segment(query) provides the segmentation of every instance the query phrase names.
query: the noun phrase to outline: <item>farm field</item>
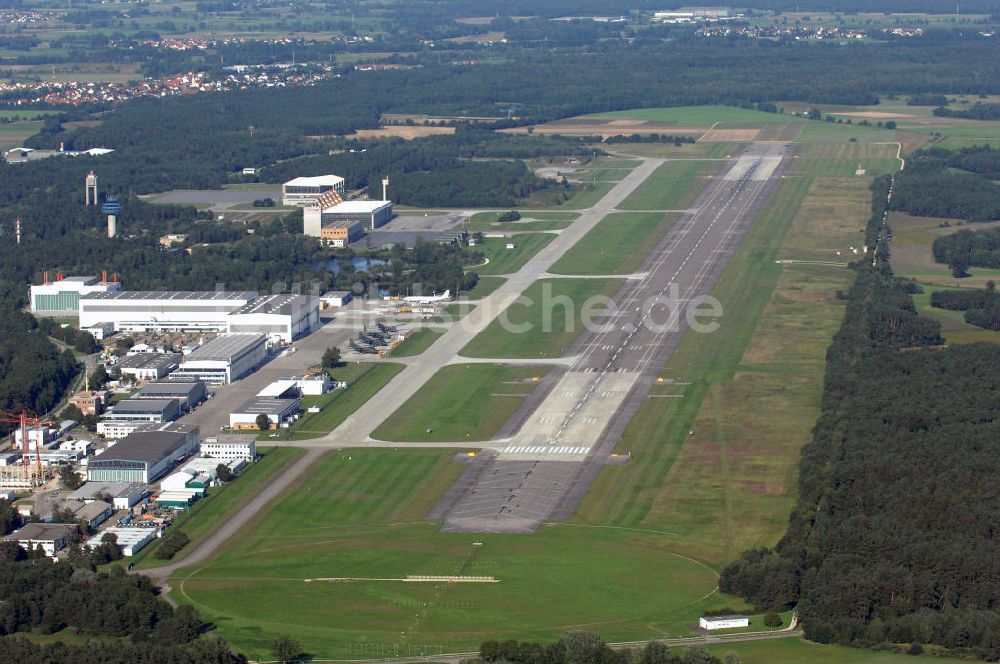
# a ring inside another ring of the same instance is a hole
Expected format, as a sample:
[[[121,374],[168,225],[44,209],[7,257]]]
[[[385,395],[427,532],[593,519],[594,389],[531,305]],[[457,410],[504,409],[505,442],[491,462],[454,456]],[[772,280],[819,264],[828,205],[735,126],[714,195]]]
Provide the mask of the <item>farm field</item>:
[[[258,448],[260,459],[244,471],[237,479],[222,487],[213,487],[208,490],[208,496],[194,504],[191,508],[183,512],[170,528],[181,530],[190,537],[190,543],[178,552],[171,560],[179,561],[192,551],[220,525],[232,516],[255,494],[261,490],[283,471],[304,454],[303,450],[295,448]],[[155,540],[135,557],[128,560],[140,568],[161,566],[164,561],[155,558],[154,554],[161,540]]]
[[[34,135],[40,131],[43,125],[42,121],[31,121],[20,123],[0,124],[0,150],[5,150],[17,147],[21,147],[26,139]]]
[[[484,264],[476,265],[468,268],[482,275],[497,275],[508,274],[516,272],[541,249],[555,239],[556,235],[549,233],[521,233],[507,238],[497,238],[487,237],[475,246],[475,250],[483,253],[488,262]],[[514,249],[506,249],[508,241],[514,242]]]
[[[315,658],[368,658],[473,650],[486,638],[554,639],[567,630],[599,624],[611,640],[644,635],[650,620],[661,622],[663,634],[682,634],[703,608],[722,606],[712,593],[717,578],[710,566],[672,554],[672,537],[654,532],[550,525],[533,535],[441,533],[438,524],[423,522],[425,513],[464,468],[450,462],[451,452],[400,450],[331,451],[304,477],[298,490],[287,492],[246,528],[214,560],[171,577],[172,598],[195,606],[233,645],[253,658],[267,655],[270,641],[278,634],[293,633]],[[493,576],[499,583],[411,583],[373,579],[402,579],[409,575]],[[307,580],[334,576],[357,579],[343,584]],[[289,614],[291,604],[301,609]]]
[[[704,184],[704,178],[718,171],[723,164],[716,161],[686,160],[674,160],[663,164],[618,207],[623,210],[682,210],[693,202]]]
[[[537,385],[536,379],[547,374],[549,366],[505,366],[497,364],[457,364],[442,367],[425,386],[405,403],[372,434],[376,439],[411,442],[436,441],[487,440],[493,437]]]
[[[527,359],[557,357],[564,355],[582,330],[582,305],[592,296],[612,296],[622,283],[617,279],[560,279],[540,279],[523,292],[523,300],[513,304],[461,350],[461,354],[469,357],[523,358]],[[519,334],[504,330],[504,318],[516,329],[524,329]]]
[[[670,213],[627,212],[610,214],[606,217],[551,267],[550,272],[557,274],[576,274],[585,275],[624,274],[638,269],[648,253],[679,219],[680,214]]]

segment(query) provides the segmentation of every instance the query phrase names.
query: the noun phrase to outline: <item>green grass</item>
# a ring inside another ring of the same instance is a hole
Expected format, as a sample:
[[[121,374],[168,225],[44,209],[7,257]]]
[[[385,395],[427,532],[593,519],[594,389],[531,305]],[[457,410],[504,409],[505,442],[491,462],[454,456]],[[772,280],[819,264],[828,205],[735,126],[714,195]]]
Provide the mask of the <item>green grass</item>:
[[[472,215],[464,227],[471,232],[498,232],[559,230],[569,225],[578,217],[580,213],[554,210],[527,210],[522,212],[522,220],[515,222],[498,222],[497,219],[502,212],[478,212]]]
[[[540,279],[523,292],[522,299],[514,303],[459,352],[468,357],[522,358],[546,358],[563,356],[582,330],[583,304],[595,296],[611,297],[621,285],[621,280],[583,279]]]
[[[589,184],[582,184],[570,199],[559,206],[564,209],[581,210],[589,208],[595,204],[609,192],[614,187],[614,183],[603,182],[599,182],[595,185]]]
[[[181,560],[194,549],[223,523],[230,518],[256,494],[269,484],[283,471],[303,455],[303,450],[294,448],[259,448],[260,459],[249,467],[233,481],[223,486],[209,488],[207,496],[194,504],[190,509],[182,511],[169,530],[183,530],[192,541],[174,556],[173,561]],[[165,563],[152,555],[162,540],[156,540],[139,552],[137,556],[125,560],[134,563],[137,568],[154,567]]]
[[[516,272],[541,249],[555,239],[556,235],[549,233],[524,233],[505,238],[484,238],[474,249],[482,253],[489,262],[485,264],[470,266],[470,269],[482,275],[489,275],[508,274]],[[513,241],[515,249],[506,249],[507,241]]]
[[[302,480],[237,535],[215,559],[172,577],[172,598],[191,605],[238,649],[251,657],[265,656],[275,635],[292,633],[315,658],[358,658],[473,650],[486,638],[551,639],[570,629],[599,626],[613,640],[648,634],[647,622],[654,621],[663,635],[683,634],[706,606],[719,606],[715,598],[701,600],[715,587],[716,577],[707,566],[672,554],[670,535],[651,532],[550,525],[530,535],[442,533],[439,524],[424,521],[426,512],[464,468],[448,463],[452,452],[401,450],[352,450],[328,454]],[[404,583],[391,581],[321,582],[305,583],[303,579],[324,577],[399,578],[412,574],[494,576],[499,584]]]
[[[391,357],[409,357],[421,354],[435,342],[439,337],[445,333],[445,330],[440,328],[429,328],[425,327],[420,329],[408,336],[402,344],[392,351]]]
[[[0,124],[0,150],[5,150],[17,147],[21,147],[26,139],[34,135],[40,131],[42,126],[42,121],[35,121],[33,122],[11,124]]]
[[[657,168],[655,172],[619,205],[620,210],[665,210],[685,208],[693,202],[704,183],[701,177],[711,174],[719,169],[719,161],[684,160],[666,162]]]
[[[678,214],[630,212],[610,214],[603,219],[552,266],[550,272],[558,274],[580,274],[585,275],[608,274],[622,274],[631,272],[639,267],[647,255],[679,218]]]
[[[503,284],[507,279],[495,276],[480,276],[475,286],[471,290],[463,292],[463,296],[471,299],[475,299],[485,297],[489,295]],[[459,303],[454,303],[445,308],[457,308]]]
[[[744,664],[816,664],[820,662],[834,662],[838,664],[896,664],[925,663],[960,660],[929,655],[916,656],[899,653],[890,653],[814,643],[801,639],[788,638],[775,640],[714,645],[708,647],[709,652],[720,658],[727,652],[735,652]]]
[[[352,382],[348,381],[349,387],[335,390],[329,394],[318,397],[307,397],[303,399],[303,408],[318,405],[323,409],[318,413],[306,414],[295,423],[290,430],[281,430],[278,437],[282,439],[303,440],[324,436],[341,424],[344,420],[387,384],[396,374],[403,370],[404,365],[393,363],[362,363],[354,366],[366,367],[365,371]],[[261,436],[267,441],[268,433]]]
[[[505,366],[494,364],[463,364],[444,366],[422,388],[387,419],[373,434],[376,439],[413,442],[436,441],[487,440],[493,437],[538,384],[533,380],[546,374],[550,367],[540,366]]]
[[[941,324],[941,332],[946,344],[959,344],[982,342],[1000,343],[1000,332],[977,327],[965,322],[963,311],[954,311],[932,307],[930,303],[932,293],[939,290],[954,290],[951,288],[926,285],[922,287],[924,292],[913,295],[913,300],[919,314],[937,321]]]
[[[727,106],[713,105],[665,108],[649,108],[620,111],[584,116],[600,119],[628,118],[663,123],[671,123],[681,126],[707,126],[717,122],[732,125],[745,125],[752,126],[761,124],[794,122],[795,121],[808,122],[804,119],[797,118],[782,114],[767,113]]]

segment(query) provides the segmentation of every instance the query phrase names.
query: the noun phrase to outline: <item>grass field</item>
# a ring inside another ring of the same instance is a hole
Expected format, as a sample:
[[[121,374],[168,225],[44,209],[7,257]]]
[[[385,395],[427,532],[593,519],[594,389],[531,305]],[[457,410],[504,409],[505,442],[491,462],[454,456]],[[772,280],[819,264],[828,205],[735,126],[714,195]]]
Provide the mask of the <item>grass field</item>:
[[[477,251],[481,252],[489,262],[483,265],[476,265],[469,268],[482,275],[510,274],[516,272],[541,249],[555,239],[556,235],[549,233],[523,233],[511,237],[509,241],[514,242],[515,249],[506,249],[507,238],[486,238],[475,247]]]
[[[583,116],[588,118],[603,119],[634,119],[662,123],[672,123],[682,126],[706,126],[716,123],[751,126],[774,123],[786,123],[792,121],[807,122],[807,120],[774,113],[767,113],[729,106],[713,105],[665,108],[649,108],[620,111]]]
[[[694,201],[705,182],[704,178],[719,170],[721,163],[716,161],[686,160],[665,162],[641,185],[618,206],[621,210],[673,210],[684,209]]]
[[[899,653],[888,653],[830,645],[817,644],[801,639],[782,639],[769,641],[737,643],[709,646],[708,651],[720,659],[727,652],[735,652],[744,664],[816,664],[820,662],[834,662],[838,664],[900,664],[942,662],[955,662],[960,660],[929,655],[916,656]]]
[[[303,409],[319,405],[322,409],[319,413],[307,414],[293,424],[291,430],[281,430],[277,438],[282,439],[303,440],[323,436],[338,426],[350,415],[382,388],[398,373],[403,369],[404,365],[393,363],[361,363],[346,366],[360,369],[359,373],[353,379],[341,378],[348,381],[349,387],[335,390],[327,395],[303,398]],[[262,433],[262,439],[267,440],[270,434]]]
[[[445,333],[445,329],[425,327],[418,330],[408,336],[402,344],[392,351],[391,357],[409,357],[421,354],[436,341],[439,337]]]
[[[469,357],[523,358],[546,358],[564,356],[582,329],[582,305],[590,298],[596,296],[611,297],[621,284],[621,280],[581,279],[545,279],[534,282],[522,295],[523,299],[513,304],[460,351],[462,355]],[[509,322],[510,332],[505,327],[505,321]]]
[[[179,561],[192,551],[220,525],[236,513],[254,495],[264,488],[303,454],[304,450],[293,448],[259,448],[260,459],[248,468],[234,481],[221,487],[213,487],[208,490],[208,496],[194,504],[190,509],[182,511],[170,530],[183,530],[190,539],[190,543],[178,552],[172,560]],[[135,562],[137,568],[154,567],[165,563],[153,556],[161,540],[156,540],[127,562]]]
[[[949,267],[934,260],[932,246],[934,239],[964,229],[974,230],[996,227],[996,223],[967,224],[959,220],[928,217],[917,217],[895,212],[890,214],[889,224],[893,231],[891,262],[894,270],[898,275],[911,278],[923,284],[953,288],[983,288],[990,279],[1000,284],[1000,269],[970,268],[970,277],[959,279],[954,278]]]
[[[487,440],[493,437],[537,385],[534,379],[545,375],[550,368],[545,366],[505,366],[494,364],[461,364],[442,367],[427,384],[388,418],[373,434],[376,439],[413,442],[436,441]]]
[[[639,267],[648,253],[676,222],[680,215],[676,213],[657,213],[630,212],[610,214],[603,219],[551,267],[550,272],[557,274],[575,274],[586,275],[631,273]]]
[[[965,322],[963,311],[953,311],[932,307],[930,303],[932,293],[939,290],[952,290],[944,287],[924,285],[922,293],[913,295],[914,303],[919,314],[937,321],[941,324],[941,332],[946,344],[959,344],[981,342],[1000,343],[1000,332],[986,329],[971,325]]]
[[[9,124],[0,124],[0,150],[4,150],[22,146],[25,140],[39,132],[43,124],[40,120],[30,122]]]
[[[652,532],[551,525],[534,535],[441,533],[438,524],[423,522],[424,515],[464,467],[448,463],[451,452],[402,450],[353,450],[326,455],[293,490],[286,493],[237,536],[215,560],[171,578],[172,598],[192,605],[241,651],[255,658],[267,654],[269,642],[278,634],[293,633],[313,657],[379,657],[473,650],[485,638],[554,639],[568,629],[600,628],[613,639],[646,633],[651,620],[663,625],[663,634],[682,633],[705,606],[719,606],[714,598],[704,600],[717,583],[712,569],[671,553],[671,536]],[[306,578],[351,577],[394,579],[416,574],[494,576],[499,584],[407,583],[390,581],[304,582]]]
[[[498,222],[497,219],[501,213],[496,211],[473,213],[464,227],[470,231],[495,232],[534,231],[559,230],[566,227],[579,216],[579,213],[559,210],[531,210],[522,212],[522,219],[516,222]]]
[[[474,288],[468,291],[463,292],[463,296],[473,299],[485,297],[490,294],[506,281],[505,278],[493,276],[480,276]],[[451,307],[456,305],[448,305]]]
[[[591,207],[602,198],[614,187],[614,183],[608,182],[598,182],[596,185],[583,183],[573,196],[559,207],[569,210],[583,210]]]

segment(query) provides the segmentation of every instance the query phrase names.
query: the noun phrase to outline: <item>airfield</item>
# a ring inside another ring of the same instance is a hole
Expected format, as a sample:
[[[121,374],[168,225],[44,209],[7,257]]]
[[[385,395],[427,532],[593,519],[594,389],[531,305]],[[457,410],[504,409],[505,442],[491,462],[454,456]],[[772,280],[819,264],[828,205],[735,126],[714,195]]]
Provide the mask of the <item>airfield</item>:
[[[264,655],[275,634],[293,633],[316,658],[365,659],[469,652],[488,638],[549,639],[569,629],[595,629],[610,641],[689,637],[700,613],[713,609],[748,610],[739,599],[718,594],[717,571],[746,547],[773,543],[783,531],[794,497],[799,452],[816,420],[825,351],[844,311],[835,293],[849,282],[850,248],[862,242],[871,177],[900,167],[895,132],[815,123],[758,112],[713,120],[710,110],[699,109],[715,130],[752,129],[775,140],[703,142],[687,145],[614,145],[616,153],[574,174],[593,183],[561,209],[524,210],[522,230],[546,239],[520,243],[516,257],[491,250],[501,266],[490,275],[492,290],[469,302],[471,310],[458,319],[434,321],[435,331],[413,355],[386,358],[384,383],[328,433],[276,442],[240,489],[243,499],[214,496],[184,528],[194,530],[193,544],[166,568],[140,559],[140,568],[167,583],[172,600],[193,604],[245,653]],[[716,332],[696,334],[676,311],[703,294],[718,299],[723,312]],[[550,330],[541,330],[544,289],[577,304],[571,317],[558,310]],[[641,110],[634,119],[686,126],[696,113],[688,109]],[[594,314],[595,329],[585,329],[578,305],[598,294],[618,304],[614,313]],[[406,583],[410,575],[493,577],[497,583]],[[492,211],[439,211],[462,218],[470,228],[490,229]],[[537,325],[521,335],[505,330],[500,319]],[[304,580],[335,577],[352,581],[311,583]],[[301,607],[291,624],[286,608]]]

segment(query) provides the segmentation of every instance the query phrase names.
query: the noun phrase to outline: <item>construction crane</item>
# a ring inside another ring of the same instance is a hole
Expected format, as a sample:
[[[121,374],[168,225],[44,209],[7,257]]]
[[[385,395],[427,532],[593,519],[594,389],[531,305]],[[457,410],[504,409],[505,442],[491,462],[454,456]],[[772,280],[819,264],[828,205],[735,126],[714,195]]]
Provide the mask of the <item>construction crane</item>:
[[[17,424],[21,432],[22,454],[22,468],[23,478],[26,482],[30,481],[31,471],[31,458],[29,446],[30,431],[29,426],[34,425],[36,433],[35,450],[35,468],[36,476],[40,482],[43,476],[39,449],[41,445],[43,426],[54,425],[52,421],[45,420],[22,409],[19,413],[0,410],[0,423]]]

